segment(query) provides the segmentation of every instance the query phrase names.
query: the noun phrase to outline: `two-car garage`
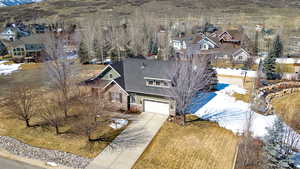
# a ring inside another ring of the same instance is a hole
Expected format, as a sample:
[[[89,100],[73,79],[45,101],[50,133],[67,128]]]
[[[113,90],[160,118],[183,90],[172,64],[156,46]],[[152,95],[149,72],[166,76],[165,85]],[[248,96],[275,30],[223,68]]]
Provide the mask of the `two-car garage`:
[[[170,104],[166,102],[161,102],[150,100],[144,100],[144,112],[158,113],[160,114],[169,115],[170,111]]]

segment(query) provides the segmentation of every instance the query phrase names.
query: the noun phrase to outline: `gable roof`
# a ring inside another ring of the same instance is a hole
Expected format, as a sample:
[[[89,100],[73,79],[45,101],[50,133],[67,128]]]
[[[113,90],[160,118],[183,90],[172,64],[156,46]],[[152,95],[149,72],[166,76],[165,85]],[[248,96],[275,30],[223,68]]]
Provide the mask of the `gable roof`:
[[[241,48],[240,47],[237,51],[233,52],[232,56],[235,56],[239,54],[244,52],[245,53],[248,55],[250,55],[245,49]]]
[[[169,93],[166,88],[146,86],[146,80],[144,80],[148,78],[159,79],[163,79],[168,80],[169,78],[168,74],[168,70],[172,69],[173,63],[175,62],[169,61],[152,60],[128,58],[121,61],[116,62],[105,68],[106,70],[110,67],[117,71],[121,76],[113,80],[117,84],[128,93],[138,93],[168,97]],[[96,77],[85,82],[89,83],[93,81],[101,79],[101,73]]]
[[[129,58],[122,61],[118,62],[111,65],[113,68],[121,74],[121,77],[114,80],[128,92],[142,93],[147,94],[162,96],[168,96],[168,92],[166,88],[154,87],[146,86],[146,82],[145,78],[164,79],[169,79],[168,72],[171,68],[172,70],[173,63],[174,62],[170,61],[150,60],[140,59],[133,59]]]

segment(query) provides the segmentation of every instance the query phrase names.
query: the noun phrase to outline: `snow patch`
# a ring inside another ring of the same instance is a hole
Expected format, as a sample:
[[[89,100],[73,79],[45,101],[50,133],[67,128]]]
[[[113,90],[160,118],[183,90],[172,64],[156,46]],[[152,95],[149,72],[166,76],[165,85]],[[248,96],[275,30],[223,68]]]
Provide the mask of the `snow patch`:
[[[0,61],[0,75],[6,75],[10,74],[15,71],[16,71],[20,68],[21,64],[13,64],[5,65],[4,63],[8,62],[6,61]]]
[[[195,115],[203,119],[212,121],[217,122],[220,126],[232,131],[237,134],[243,133],[248,125],[247,121],[248,121],[250,114],[252,121],[252,126],[250,129],[253,134],[253,136],[257,137],[261,137],[266,136],[267,132],[266,128],[272,126],[276,118],[276,115],[269,116],[265,116],[251,111],[249,104],[242,101],[238,101],[233,97],[231,95],[236,92],[236,93],[245,94],[247,91],[244,89],[234,85],[229,85],[222,90],[215,92],[217,95],[194,114]]]
[[[120,119],[114,118],[111,120],[113,121],[110,125],[110,127],[116,130],[116,129],[120,129],[124,127],[128,124],[128,120],[124,119]]]

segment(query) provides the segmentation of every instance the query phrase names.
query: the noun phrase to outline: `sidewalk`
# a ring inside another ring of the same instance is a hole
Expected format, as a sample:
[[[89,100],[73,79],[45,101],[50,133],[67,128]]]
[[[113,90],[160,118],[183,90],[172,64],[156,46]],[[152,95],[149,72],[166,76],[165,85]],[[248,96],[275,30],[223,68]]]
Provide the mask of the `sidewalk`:
[[[147,147],[153,138],[159,130],[167,118],[167,116],[158,114],[150,113],[142,113],[137,120],[132,122],[132,124],[117,137],[99,156],[95,158],[87,168],[88,169],[131,169],[132,167]]]

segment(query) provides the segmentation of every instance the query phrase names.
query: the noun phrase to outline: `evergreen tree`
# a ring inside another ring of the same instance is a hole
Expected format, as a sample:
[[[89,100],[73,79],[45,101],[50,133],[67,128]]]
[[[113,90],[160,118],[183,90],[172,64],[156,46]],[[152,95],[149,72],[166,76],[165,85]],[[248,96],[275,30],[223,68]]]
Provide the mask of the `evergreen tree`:
[[[79,59],[80,57],[80,62],[83,63],[87,63],[89,61],[88,58],[88,53],[87,48],[84,42],[82,41],[81,41],[78,53]]]
[[[268,56],[264,59],[263,66],[263,71],[266,75],[267,79],[275,79],[276,67],[276,58],[275,58],[270,55]]]
[[[270,55],[275,58],[281,58],[283,55],[283,44],[281,40],[279,35],[276,36],[271,49],[269,55]]]
[[[264,61],[263,68],[264,66],[264,73],[266,73],[267,79],[275,79],[276,71],[276,58],[279,58],[283,56],[283,45],[280,39],[280,37],[281,36],[277,35],[274,41],[271,49],[268,56],[267,57]]]
[[[286,148],[289,146],[286,146],[283,138],[285,133],[284,132],[284,125],[281,119],[279,117],[277,120],[276,118],[274,125],[270,128],[267,129],[267,134],[265,137],[265,144],[264,148],[267,158],[267,167],[270,169],[287,169],[291,168],[290,163],[291,154],[289,153],[290,151]]]

